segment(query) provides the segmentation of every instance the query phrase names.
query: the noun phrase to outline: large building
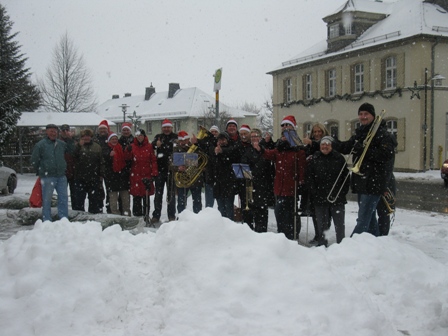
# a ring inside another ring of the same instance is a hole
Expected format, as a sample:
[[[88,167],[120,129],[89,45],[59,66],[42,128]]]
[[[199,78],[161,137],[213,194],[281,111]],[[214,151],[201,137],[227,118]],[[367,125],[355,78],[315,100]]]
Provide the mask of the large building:
[[[113,121],[117,125],[114,131],[120,132],[123,121],[132,122],[147,133],[148,137],[152,140],[155,135],[161,132],[162,121],[166,118],[170,119],[174,125],[174,132],[181,130],[197,134],[199,126],[210,127],[215,123],[216,102],[214,97],[195,87],[182,89],[178,83],[170,83],[168,87],[168,91],[158,92],[152,85],[146,88],[144,95],[137,95],[125,94],[121,99],[118,95],[114,95],[112,99],[106,101],[97,108],[98,114],[105,119]],[[256,114],[245,111],[219,103],[220,121],[220,128],[223,132],[226,123],[229,118],[235,119],[240,124],[256,125]]]
[[[295,115],[299,125],[298,134],[306,137],[315,122],[324,123],[332,134],[344,141],[351,136],[358,125],[357,109],[364,102],[373,103],[379,115],[382,109],[386,110],[385,119],[389,129],[397,138],[398,144],[395,166],[396,171],[420,171],[439,168],[448,153],[448,0],[400,0],[394,1],[350,0],[323,19],[327,26],[327,36],[313,47],[282,63],[278,68],[269,72],[273,77],[274,124],[289,114]]]

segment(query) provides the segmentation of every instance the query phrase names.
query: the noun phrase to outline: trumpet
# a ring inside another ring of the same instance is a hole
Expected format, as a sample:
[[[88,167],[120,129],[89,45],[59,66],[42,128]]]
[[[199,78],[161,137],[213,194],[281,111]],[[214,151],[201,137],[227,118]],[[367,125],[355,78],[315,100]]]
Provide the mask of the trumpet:
[[[364,145],[364,149],[361,155],[354,165],[351,169],[352,172],[359,175],[363,175],[360,170],[362,163],[371,143],[377,131],[386,112],[384,109],[383,109],[380,115],[375,117],[375,118],[363,144]]]
[[[395,211],[395,197],[393,193],[390,189],[391,188],[387,188],[386,192],[381,196],[382,200],[384,203],[388,211],[388,215],[392,215]]]

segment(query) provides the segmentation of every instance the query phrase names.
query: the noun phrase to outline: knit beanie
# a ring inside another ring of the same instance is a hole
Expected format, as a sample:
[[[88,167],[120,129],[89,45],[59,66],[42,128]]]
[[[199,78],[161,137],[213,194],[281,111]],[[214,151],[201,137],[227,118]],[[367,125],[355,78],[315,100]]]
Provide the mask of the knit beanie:
[[[375,109],[373,105],[368,103],[364,103],[359,107],[358,112],[358,116],[361,111],[365,111],[369,113],[373,116],[375,117],[376,116]]]

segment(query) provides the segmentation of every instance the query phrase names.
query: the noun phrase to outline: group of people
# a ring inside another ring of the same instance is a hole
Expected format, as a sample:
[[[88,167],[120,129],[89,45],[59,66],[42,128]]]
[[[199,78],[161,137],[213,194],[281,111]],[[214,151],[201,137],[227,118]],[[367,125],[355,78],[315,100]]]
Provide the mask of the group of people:
[[[229,119],[223,132],[216,125],[197,136],[183,131],[173,133],[173,123],[166,118],[162,124],[162,132],[149,141],[144,130],[138,130],[132,136],[132,124],[123,123],[120,137],[110,130],[106,120],[99,123],[97,135],[87,128],[81,132],[79,141],[74,142],[68,125],[62,125],[58,136],[58,127],[53,124],[47,125],[45,138],[34,147],[32,162],[41,180],[43,200],[43,220],[51,220],[51,196],[56,189],[58,195],[58,217],[68,217],[67,184],[70,189],[72,209],[84,211],[86,195],[89,201],[88,212],[101,213],[105,202],[107,212],[128,216],[145,216],[148,224],[160,223],[164,191],[166,191],[168,221],[176,220],[176,199],[178,215],[186,208],[188,195],[191,194],[193,211],[197,213],[202,210],[202,190],[205,189],[205,207],[213,207],[215,202],[222,216],[235,220],[235,208],[241,211],[242,221],[258,232],[266,232],[268,227],[268,209],[273,206],[278,230],[289,239],[298,239],[301,229],[301,217],[305,214],[312,217],[316,236],[309,242],[316,245],[328,245],[325,233],[334,221],[337,244],[345,237],[345,204],[350,185],[353,192],[358,194],[359,213],[353,234],[367,232],[376,236],[388,234],[390,223],[387,209],[381,200],[383,193],[394,189],[393,170],[396,140],[387,130],[385,123],[377,118],[373,105],[364,102],[357,110],[360,126],[348,141],[340,141],[330,136],[324,125],[317,123],[313,126],[311,135],[301,140],[296,134],[297,122],[293,115],[284,117],[280,124],[282,135],[275,143],[270,133],[245,125],[239,126],[235,119]],[[194,163],[173,161],[178,153],[196,153],[198,158]],[[354,163],[358,162],[359,172],[350,173],[344,154],[351,154]],[[154,209],[150,217],[149,195],[154,195]],[[240,204],[235,206],[236,194]],[[377,208],[380,221],[376,217]]]

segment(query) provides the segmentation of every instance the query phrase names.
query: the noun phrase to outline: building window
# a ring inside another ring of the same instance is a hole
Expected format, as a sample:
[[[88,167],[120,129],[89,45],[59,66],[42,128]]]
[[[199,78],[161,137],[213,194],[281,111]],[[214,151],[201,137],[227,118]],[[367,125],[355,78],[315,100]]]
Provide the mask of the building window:
[[[397,120],[388,120],[386,121],[387,131],[390,133],[396,138],[397,138],[398,128],[398,124]]]
[[[328,70],[328,97],[334,97],[336,94],[336,70],[334,69],[330,69],[332,70]]]
[[[180,125],[181,127],[180,123],[181,124],[179,120],[174,120],[172,121],[173,125],[173,133],[176,133],[180,131],[181,130]]]
[[[146,131],[147,135],[152,134],[152,125],[151,121],[146,121],[145,123]]]
[[[329,38],[332,39],[330,38],[335,38],[339,36],[339,24],[336,24],[329,26]]]
[[[352,35],[352,25],[351,23],[347,23],[344,25],[345,35]]]
[[[355,93],[359,93],[364,92],[364,65],[362,64],[356,64],[354,68],[354,81]]]
[[[352,125],[351,134],[354,135],[356,134],[356,129],[358,129],[361,125],[359,121],[357,120],[353,122]]]
[[[309,123],[305,123],[303,128],[304,132],[303,136],[309,138],[312,136],[312,129],[313,127],[312,123],[308,122]]]
[[[285,98],[287,103],[291,102],[292,98],[292,83],[291,79],[286,79],[285,82]]]
[[[388,89],[396,88],[397,84],[397,66],[396,57],[388,57],[385,62],[385,66],[386,84],[385,88]]]
[[[326,126],[329,132],[329,133],[332,137],[339,138],[339,126],[338,122],[334,121],[330,121],[332,122],[328,122]]]
[[[305,77],[305,99],[307,100],[311,100],[312,98],[312,75],[310,74],[306,74]]]

